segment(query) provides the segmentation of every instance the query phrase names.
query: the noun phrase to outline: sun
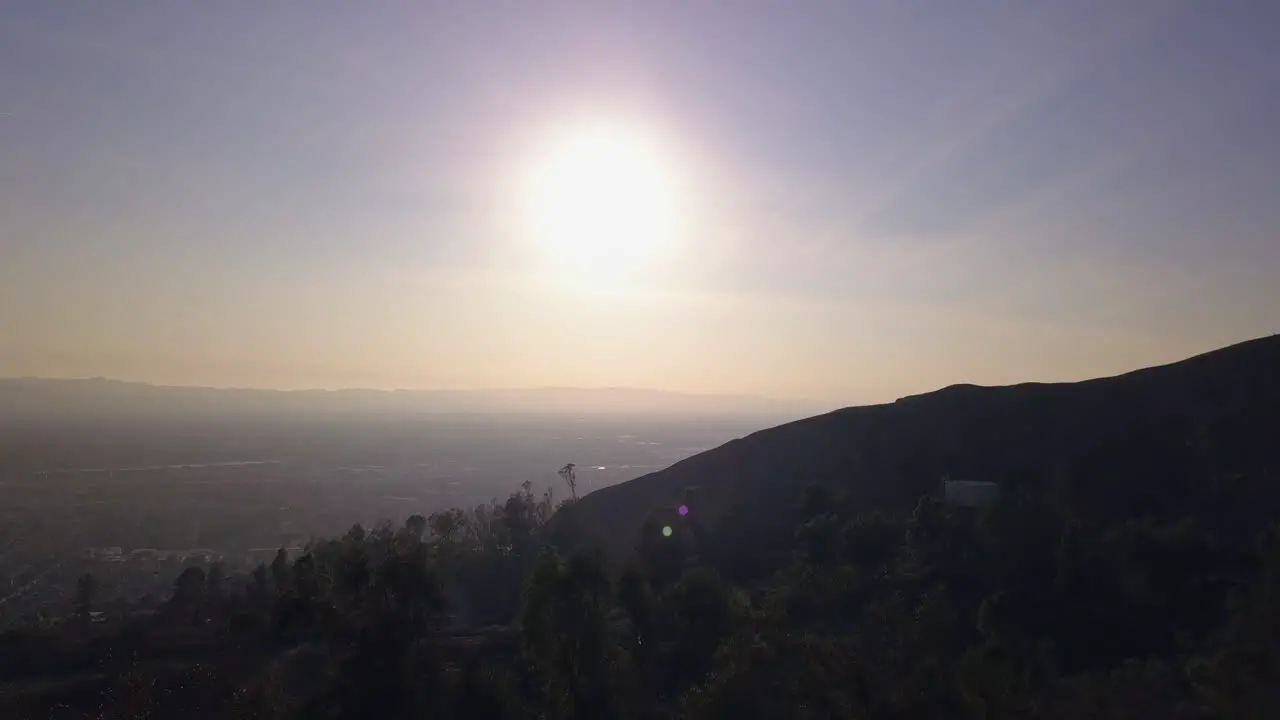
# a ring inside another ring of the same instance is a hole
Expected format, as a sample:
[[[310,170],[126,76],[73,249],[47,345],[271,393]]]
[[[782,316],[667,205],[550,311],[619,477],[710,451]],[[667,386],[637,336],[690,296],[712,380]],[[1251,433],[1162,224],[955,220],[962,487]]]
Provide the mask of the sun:
[[[676,242],[682,229],[681,189],[671,164],[655,139],[638,130],[619,124],[597,124],[574,129],[549,145],[548,151],[535,163],[528,195],[530,225],[535,242],[561,267],[598,274],[615,274],[656,259]]]

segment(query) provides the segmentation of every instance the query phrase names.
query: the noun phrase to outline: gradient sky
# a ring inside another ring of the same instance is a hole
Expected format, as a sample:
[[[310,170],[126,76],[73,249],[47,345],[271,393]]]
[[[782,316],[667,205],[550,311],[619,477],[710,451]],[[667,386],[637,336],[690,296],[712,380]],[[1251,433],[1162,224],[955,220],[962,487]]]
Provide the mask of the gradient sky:
[[[1280,2],[1067,1],[669,2],[59,2],[16,0],[0,4],[0,375],[105,376],[162,383],[284,387],[475,387],[616,385],[818,398],[837,404],[884,400],[957,382],[988,384],[1085,378],[1160,363],[1280,330]],[[511,224],[513,179],[552,127],[601,114],[647,127],[685,178],[693,232],[652,273],[604,295],[552,268]]]

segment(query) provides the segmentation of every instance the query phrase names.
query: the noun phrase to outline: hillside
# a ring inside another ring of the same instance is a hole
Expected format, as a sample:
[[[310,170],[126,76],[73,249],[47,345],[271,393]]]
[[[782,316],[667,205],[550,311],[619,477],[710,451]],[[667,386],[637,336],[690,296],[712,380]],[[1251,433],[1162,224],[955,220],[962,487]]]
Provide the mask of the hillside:
[[[1074,501],[1118,516],[1175,513],[1190,500],[1189,484],[1242,474],[1255,479],[1280,468],[1280,335],[1238,344],[1168,365],[1083,382],[989,387],[958,385],[880,405],[844,409],[757,432],[632,481],[590,493],[576,509],[575,523],[588,542],[601,542],[615,560],[623,556],[634,543],[652,507],[675,507],[690,487],[697,487],[695,514],[741,552],[767,553],[789,542],[797,521],[796,502],[804,487],[817,483],[843,492],[854,507],[904,513],[936,486],[944,473],[958,479],[992,480],[1011,490],[1019,484],[1065,479]],[[1229,512],[1267,513],[1277,508],[1269,491]]]

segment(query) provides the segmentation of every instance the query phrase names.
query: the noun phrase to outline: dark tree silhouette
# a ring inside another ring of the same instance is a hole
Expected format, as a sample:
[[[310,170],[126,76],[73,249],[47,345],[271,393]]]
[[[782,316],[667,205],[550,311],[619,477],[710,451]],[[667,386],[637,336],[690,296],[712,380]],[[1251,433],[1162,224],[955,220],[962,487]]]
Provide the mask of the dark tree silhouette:
[[[1236,514],[1147,514],[1134,518],[1064,501],[1063,482],[1011,492],[990,508],[959,507],[925,496],[908,518],[856,513],[853,505],[806,492],[794,514],[787,565],[729,584],[717,569],[760,567],[731,557],[760,548],[726,543],[715,520],[694,534],[691,518],[714,515],[686,493],[687,515],[670,506],[654,509],[640,543],[614,583],[602,554],[592,551],[561,554],[544,526],[551,499],[534,497],[529,487],[476,510],[437,512],[424,521],[430,535],[381,523],[371,534],[355,527],[341,538],[313,541],[291,564],[282,550],[270,571],[260,563],[244,589],[216,565],[183,569],[164,612],[153,622],[110,637],[70,633],[46,622],[0,636],[0,680],[19,691],[0,694],[0,717],[43,717],[50,713],[12,677],[82,673],[98,666],[115,678],[102,692],[50,689],[47,698],[102,717],[385,718],[752,718],[963,717],[984,718],[1273,717],[1280,706],[1280,525],[1252,540],[1266,520],[1241,529]],[[85,615],[91,601],[77,599],[77,613]],[[217,613],[213,599],[221,594],[227,612]]]
[[[83,622],[87,622],[92,611],[94,598],[97,586],[97,581],[91,573],[84,573],[79,576],[76,584],[75,613]]]
[[[180,616],[188,618],[194,623],[200,623],[203,618],[206,582],[206,572],[198,567],[186,567],[175,581],[174,590],[169,602],[170,607]]]
[[[261,610],[267,607],[270,597],[270,589],[267,569],[264,563],[259,563],[252,572],[249,592],[251,605],[256,609]]]
[[[272,580],[277,594],[285,592],[290,588],[291,583],[291,579],[289,571],[289,565],[288,554],[285,548],[280,548],[273,559],[270,567]]]
[[[421,539],[427,528],[427,521],[425,517],[419,514],[414,514],[406,519],[404,529],[408,536],[414,539]]]
[[[219,611],[224,600],[225,573],[221,562],[214,562],[209,565],[205,580],[205,594],[210,610],[214,612]]]
[[[558,475],[564,480],[570,491],[571,499],[577,501],[576,484],[576,465],[573,463],[568,463],[558,471]]]

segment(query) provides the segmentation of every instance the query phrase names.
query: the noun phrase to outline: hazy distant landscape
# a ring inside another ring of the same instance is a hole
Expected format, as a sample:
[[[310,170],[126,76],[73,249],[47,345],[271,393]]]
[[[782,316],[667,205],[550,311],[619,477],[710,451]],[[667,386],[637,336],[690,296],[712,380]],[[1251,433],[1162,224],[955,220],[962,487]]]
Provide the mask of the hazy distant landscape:
[[[118,548],[125,557],[134,552],[131,579],[118,582],[112,595],[132,600],[147,592],[166,589],[183,562],[221,559],[231,570],[244,571],[281,547],[300,547],[313,537],[340,535],[355,522],[370,527],[383,520],[399,525],[408,516],[502,499],[528,480],[539,495],[549,488],[560,500],[568,494],[555,471],[568,462],[577,464],[580,495],[637,477],[787,418],[766,402],[745,398],[713,398],[641,391],[548,390],[507,393],[290,393],[159,387],[104,381],[27,380],[0,381],[0,596],[9,595],[5,617],[16,622],[27,609],[62,597],[79,572],[124,569],[113,560],[85,556],[92,548]],[[513,411],[494,412],[506,396]]]
[[[328,415],[408,415],[521,416],[590,414],[628,417],[645,416],[750,416],[766,420],[792,419],[830,408],[823,403],[779,400],[749,395],[690,394],[635,388],[543,388],[455,390],[274,390],[235,388],[163,386],[101,378],[82,379],[0,378],[0,422],[7,418],[25,422],[34,418],[55,417],[65,421],[108,415],[113,421],[138,415],[189,417],[211,415],[221,417],[249,414],[260,416],[303,415],[312,418]]]

